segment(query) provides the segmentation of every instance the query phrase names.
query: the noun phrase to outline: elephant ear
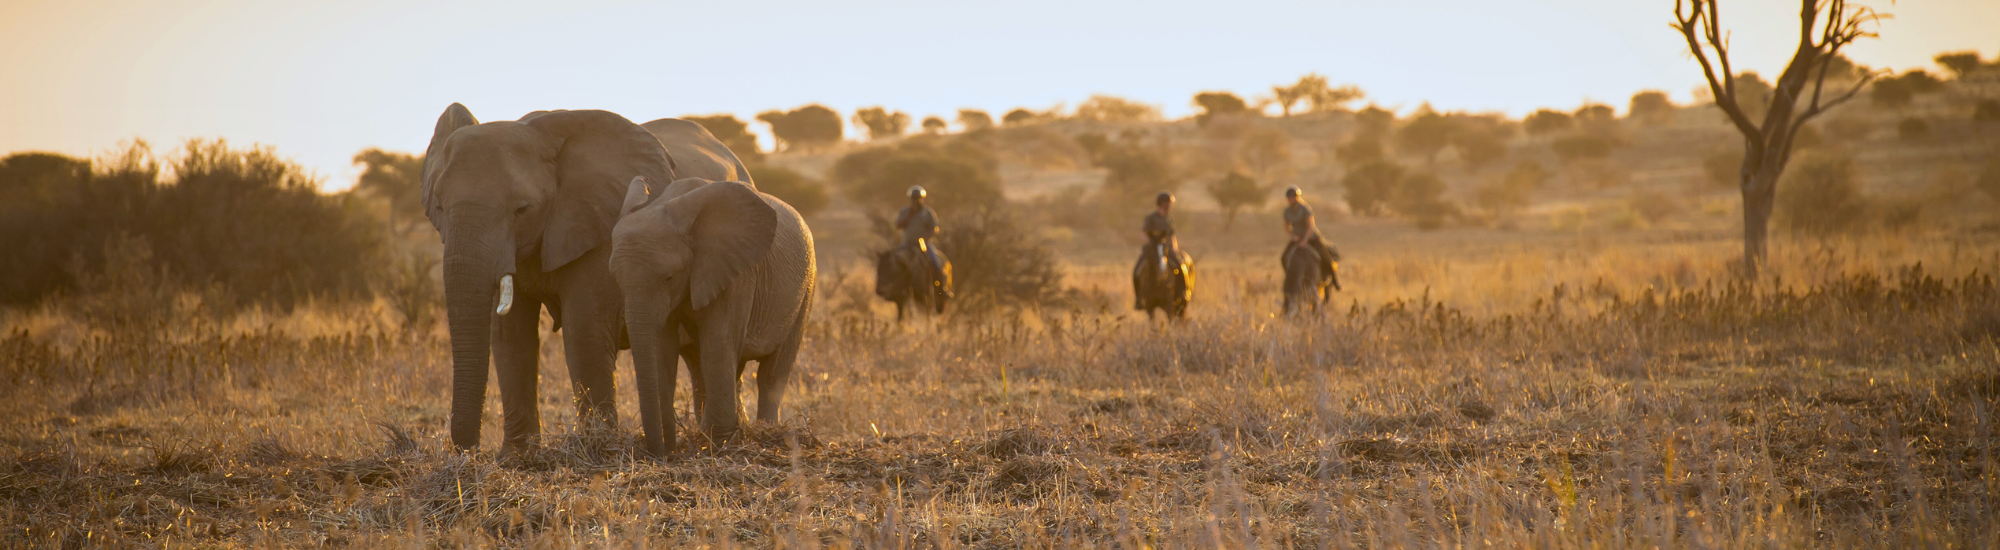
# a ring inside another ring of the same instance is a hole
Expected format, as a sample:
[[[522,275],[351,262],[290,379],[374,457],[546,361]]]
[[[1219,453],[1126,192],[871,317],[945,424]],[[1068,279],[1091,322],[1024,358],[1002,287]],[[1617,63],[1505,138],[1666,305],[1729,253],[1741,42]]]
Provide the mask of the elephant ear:
[[[734,281],[765,259],[772,247],[776,236],[777,212],[755,190],[740,182],[717,182],[701,186],[667,203],[670,218],[685,227],[694,252],[690,280],[690,305],[697,309],[704,308]]]
[[[555,270],[609,241],[630,181],[636,176],[655,181],[671,181],[664,149],[651,134],[620,115],[598,110],[542,112],[524,122],[548,137],[556,152],[554,167],[557,187],[548,207],[541,248],[543,270]]]
[[[628,189],[620,210],[620,216],[629,215],[649,202],[654,195],[650,192],[648,179],[643,176],[635,176],[628,185]]]
[[[427,217],[435,216],[438,205],[433,190],[443,166],[447,164],[443,150],[450,135],[461,128],[479,123],[466,107],[458,103],[452,103],[439,118],[434,129],[434,133],[426,152],[421,173],[420,195]],[[439,221],[433,217],[431,220],[436,227]]]

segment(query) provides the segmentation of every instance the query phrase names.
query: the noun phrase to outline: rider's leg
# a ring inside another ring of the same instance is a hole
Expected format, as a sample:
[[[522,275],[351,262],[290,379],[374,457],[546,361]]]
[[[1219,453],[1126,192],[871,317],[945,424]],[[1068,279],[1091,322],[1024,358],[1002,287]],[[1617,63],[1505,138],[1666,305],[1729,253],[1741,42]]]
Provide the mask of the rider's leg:
[[[1330,276],[1334,273],[1334,269],[1333,265],[1334,259],[1333,254],[1329,247],[1325,244],[1320,235],[1315,234],[1308,237],[1309,243],[1320,257],[1320,264],[1324,273]]]

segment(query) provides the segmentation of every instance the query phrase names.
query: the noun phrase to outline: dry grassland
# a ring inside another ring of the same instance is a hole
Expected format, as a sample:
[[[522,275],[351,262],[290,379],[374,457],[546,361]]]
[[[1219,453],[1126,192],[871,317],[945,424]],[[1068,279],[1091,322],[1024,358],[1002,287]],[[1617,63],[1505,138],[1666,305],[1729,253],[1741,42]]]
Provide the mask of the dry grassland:
[[[498,417],[489,399],[486,453],[463,455],[446,450],[449,357],[441,334],[399,335],[379,308],[334,307],[222,320],[176,315],[119,326],[86,326],[56,309],[8,314],[0,347],[0,547],[492,546],[1065,547],[2000,547],[2000,291],[1994,287],[1995,246],[1960,236],[1891,236],[1831,245],[1780,245],[1772,283],[1737,284],[1722,276],[1730,242],[1596,242],[1581,236],[1546,245],[1478,246],[1430,253],[1350,250],[1340,302],[1316,319],[1278,319],[1274,260],[1246,254],[1210,257],[1191,320],[1173,326],[1124,315],[1122,264],[1073,266],[1071,285],[1104,290],[1111,311],[1047,311],[896,325],[868,297],[862,272],[828,270],[782,426],[754,426],[742,440],[653,463],[633,459],[633,434],[577,434],[558,339],[544,339],[544,451],[497,463]],[[631,427],[630,367],[621,367],[621,406]]]

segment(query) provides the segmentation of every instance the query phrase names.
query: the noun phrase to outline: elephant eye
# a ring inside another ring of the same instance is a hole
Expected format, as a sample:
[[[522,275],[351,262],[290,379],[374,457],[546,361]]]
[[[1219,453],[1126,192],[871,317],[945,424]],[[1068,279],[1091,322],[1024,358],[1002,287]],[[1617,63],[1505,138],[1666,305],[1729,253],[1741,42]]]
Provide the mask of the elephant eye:
[[[524,200],[520,202],[515,210],[515,214],[520,214],[524,213],[528,210],[529,206],[528,202]]]

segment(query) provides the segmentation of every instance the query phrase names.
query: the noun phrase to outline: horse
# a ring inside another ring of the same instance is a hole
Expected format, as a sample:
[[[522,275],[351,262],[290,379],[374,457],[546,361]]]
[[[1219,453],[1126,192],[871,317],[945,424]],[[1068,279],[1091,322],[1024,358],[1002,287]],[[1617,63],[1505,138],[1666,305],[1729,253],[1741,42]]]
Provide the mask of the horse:
[[[1315,312],[1319,311],[1321,305],[1330,299],[1332,292],[1341,289],[1337,277],[1339,255],[1332,258],[1332,271],[1327,270],[1317,251],[1311,248],[1288,244],[1281,256],[1285,274],[1283,286],[1284,295],[1283,310],[1288,315],[1297,312],[1301,305],[1310,305]]]
[[[1171,319],[1183,319],[1191,299],[1195,276],[1191,256],[1181,251],[1172,251],[1178,255],[1178,267],[1170,266],[1167,244],[1162,243],[1148,245],[1156,248],[1149,260],[1142,265],[1135,281],[1134,292],[1143,310],[1152,318],[1157,310],[1164,312]]]
[[[952,294],[952,269],[949,260],[939,251],[937,257],[941,264],[933,270],[925,252],[931,245],[921,239],[915,246],[894,248],[877,254],[877,275],[875,290],[877,295],[896,304],[898,322],[904,320],[908,307],[915,305],[935,315],[942,315]]]

